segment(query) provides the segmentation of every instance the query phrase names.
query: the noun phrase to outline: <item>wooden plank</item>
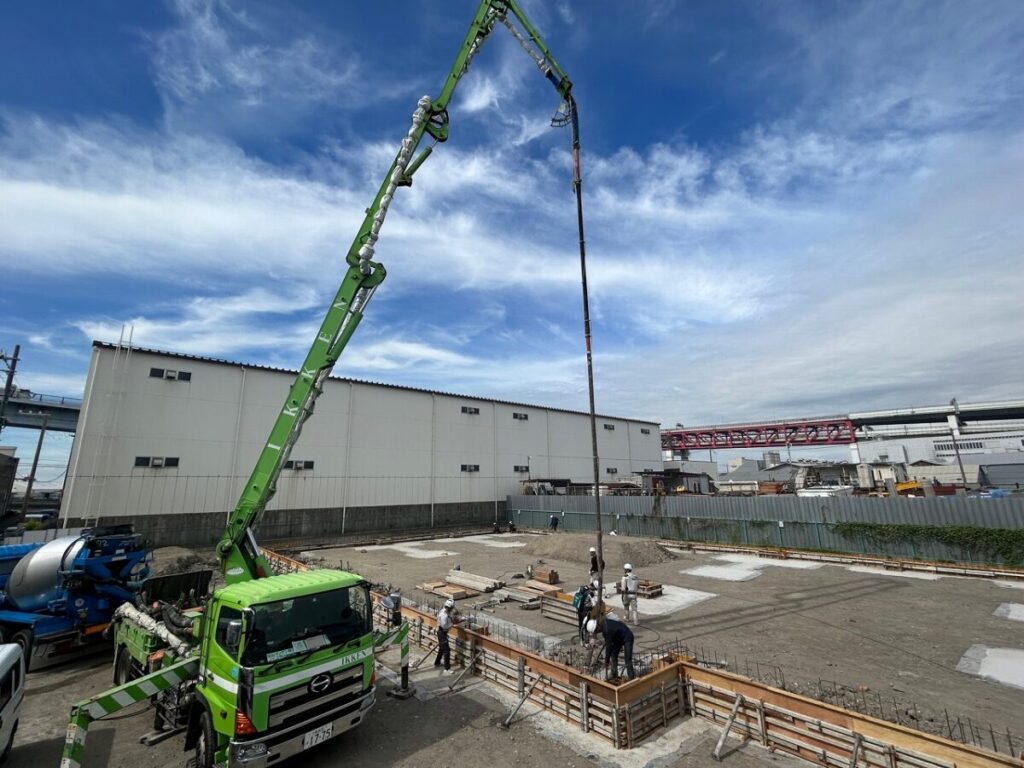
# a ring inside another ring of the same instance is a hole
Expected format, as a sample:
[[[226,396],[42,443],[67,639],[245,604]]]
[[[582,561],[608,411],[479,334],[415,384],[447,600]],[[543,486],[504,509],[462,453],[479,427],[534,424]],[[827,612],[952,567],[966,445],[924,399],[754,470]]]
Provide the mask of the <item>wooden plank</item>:
[[[529,589],[545,594],[559,593],[561,591],[558,586],[534,580],[531,580],[526,582],[524,586]]]
[[[765,704],[815,720],[822,721],[875,740],[962,768],[1023,768],[1024,761],[946,739],[942,737],[895,724],[752,681],[741,676],[719,670],[709,670],[687,662],[680,662],[688,679],[739,694],[750,700],[760,700]]]

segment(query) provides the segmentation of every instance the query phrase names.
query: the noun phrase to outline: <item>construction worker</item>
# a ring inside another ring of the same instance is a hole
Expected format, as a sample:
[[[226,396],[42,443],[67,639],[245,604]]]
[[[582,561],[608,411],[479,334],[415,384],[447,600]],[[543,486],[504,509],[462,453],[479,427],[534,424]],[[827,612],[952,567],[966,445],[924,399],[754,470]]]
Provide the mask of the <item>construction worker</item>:
[[[590,581],[592,582],[598,578],[599,572],[604,570],[604,563],[603,558],[599,564],[596,547],[592,547],[589,549],[590,557]]]
[[[550,518],[549,523],[549,528],[551,532],[557,532],[559,522],[558,515],[553,513]]]
[[[619,654],[623,653],[627,679],[632,679],[636,677],[633,665],[633,653],[634,635],[626,624],[610,617],[606,616],[588,620],[587,629],[593,636],[600,628],[604,638],[604,644],[606,679],[610,680],[618,678],[618,664]]]
[[[620,583],[620,588],[624,610],[627,621],[631,622],[634,626],[638,624],[638,608],[637,604],[639,581],[633,571],[631,564],[627,563],[624,566],[624,574]]]
[[[445,602],[442,608],[437,615],[437,653],[434,663],[435,667],[441,666],[443,660],[444,672],[449,674],[453,673],[450,667],[450,648],[448,633],[457,620],[453,617],[455,603],[453,599],[449,598]]]
[[[517,532],[516,526],[514,524],[512,520],[508,521],[508,532],[513,533]]]
[[[574,595],[573,604],[577,611],[578,627],[578,631],[581,643],[585,645],[586,641],[584,630],[584,624],[595,604],[594,596],[596,592],[597,581],[581,586]]]

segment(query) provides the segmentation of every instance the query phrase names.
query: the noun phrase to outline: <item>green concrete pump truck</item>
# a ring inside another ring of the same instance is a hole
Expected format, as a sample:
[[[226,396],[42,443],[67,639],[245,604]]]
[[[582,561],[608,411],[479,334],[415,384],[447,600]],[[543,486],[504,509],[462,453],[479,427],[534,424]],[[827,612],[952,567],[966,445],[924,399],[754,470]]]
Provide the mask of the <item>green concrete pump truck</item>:
[[[407,186],[436,143],[448,139],[448,106],[457,85],[496,24],[505,26],[557,90],[562,101],[551,124],[572,127],[575,192],[580,197],[578,121],[571,83],[515,0],[482,0],[438,98],[420,98],[409,128],[346,256],[348,268],[216,548],[226,584],[206,599],[166,602],[145,596],[120,608],[114,620],[114,688],[72,707],[61,768],[79,768],[90,723],[147,699],[154,708],[157,727],[150,742],[185,731],[185,750],[194,752],[195,768],[265,766],[299,753],[359,725],[375,704],[374,648],[409,627],[405,625],[386,636],[374,636],[369,584],[357,575],[334,569],[275,575],[268,556],[257,545],[253,530],[274,493],[278,477],[333,367],[358,326],[369,300],[386,275],[384,267],[372,259],[380,230],[398,187]],[[179,584],[170,594],[195,596],[198,590]],[[415,154],[425,134],[434,142]]]

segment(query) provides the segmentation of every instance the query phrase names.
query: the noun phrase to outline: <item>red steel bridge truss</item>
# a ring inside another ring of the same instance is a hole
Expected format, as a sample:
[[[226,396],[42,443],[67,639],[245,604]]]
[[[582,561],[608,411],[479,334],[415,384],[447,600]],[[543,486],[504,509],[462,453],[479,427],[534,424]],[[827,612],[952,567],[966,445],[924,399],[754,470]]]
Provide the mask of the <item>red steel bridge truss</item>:
[[[679,451],[701,449],[758,448],[783,448],[789,446],[818,446],[851,444],[857,442],[855,424],[847,417],[793,421],[774,423],[723,425],[719,426],[669,429],[661,432],[663,450]]]

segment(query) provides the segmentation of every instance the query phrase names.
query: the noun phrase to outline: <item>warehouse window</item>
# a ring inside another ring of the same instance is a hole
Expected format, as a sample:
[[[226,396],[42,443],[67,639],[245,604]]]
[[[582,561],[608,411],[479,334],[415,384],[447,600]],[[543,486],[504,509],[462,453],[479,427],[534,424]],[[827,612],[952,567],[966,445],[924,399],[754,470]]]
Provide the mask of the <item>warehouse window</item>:
[[[149,377],[154,378],[159,378],[167,380],[191,381],[191,372],[185,371],[178,371],[170,369],[156,368],[154,367],[150,369]]]
[[[516,420],[524,421],[528,420],[528,414],[519,412],[513,412],[513,419]]]
[[[519,473],[529,473],[529,465],[514,465],[514,472]]]
[[[649,428],[641,428],[641,434],[648,435],[652,432]]]
[[[305,470],[314,470],[315,462],[311,460],[287,460],[284,465],[284,469]]]
[[[462,406],[460,411],[464,414],[475,415],[479,415],[480,411],[478,407],[466,406]]]
[[[612,475],[614,475],[618,473],[618,469],[615,467],[607,467],[606,469],[606,473]]]
[[[479,472],[479,465],[464,464],[460,466],[462,472]]]
[[[178,468],[180,461],[179,457],[164,457],[164,466],[170,468]]]
[[[615,427],[615,425],[607,423],[606,422],[603,426],[604,429],[610,431],[614,431]]]
[[[134,467],[149,467],[151,463],[151,457],[145,456],[136,456]]]

